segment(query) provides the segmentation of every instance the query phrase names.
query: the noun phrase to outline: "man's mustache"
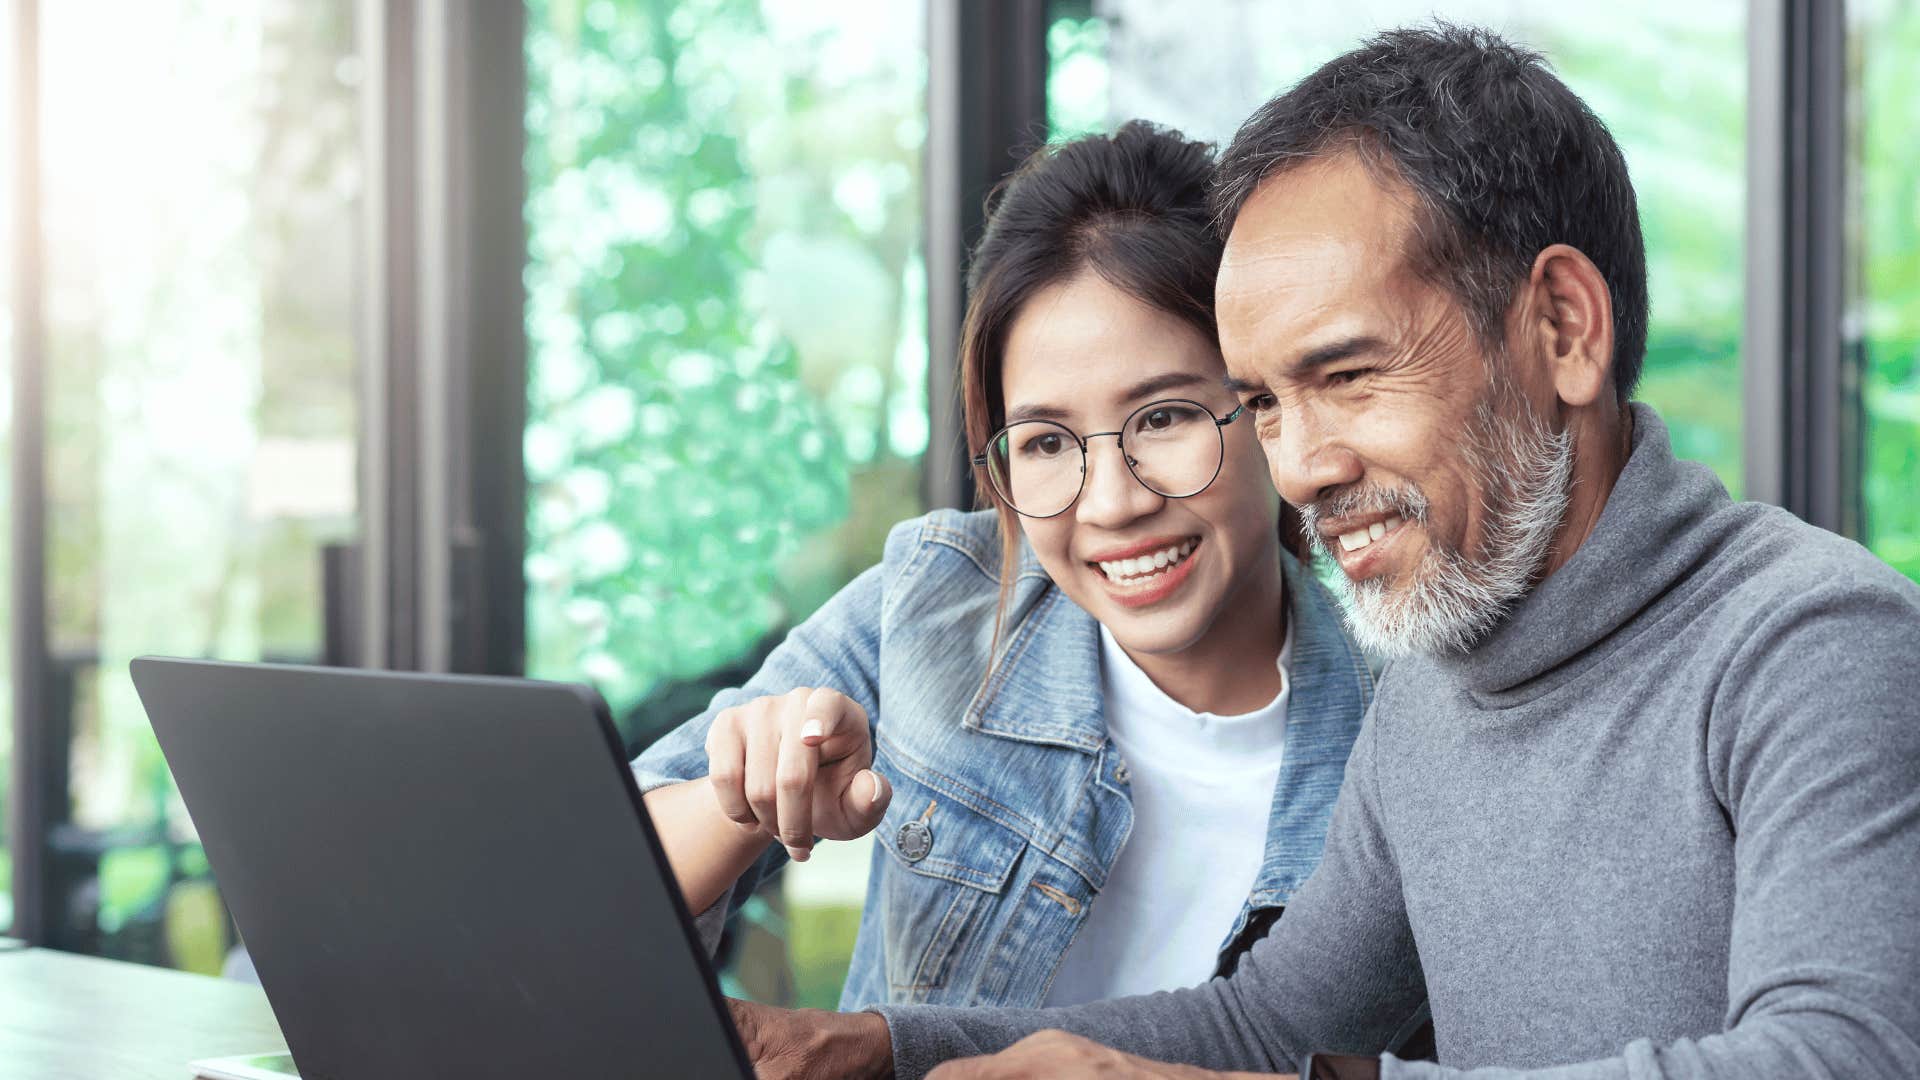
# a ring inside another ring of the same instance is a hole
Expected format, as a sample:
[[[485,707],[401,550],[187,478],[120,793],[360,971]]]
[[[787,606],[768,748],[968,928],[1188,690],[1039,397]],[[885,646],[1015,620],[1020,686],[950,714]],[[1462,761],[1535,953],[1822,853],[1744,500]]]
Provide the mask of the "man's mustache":
[[[1327,519],[1338,519],[1363,514],[1384,513],[1397,515],[1407,522],[1424,525],[1429,515],[1429,502],[1416,485],[1392,488],[1369,484],[1346,488],[1314,501],[1297,507],[1311,539],[1317,544],[1322,541],[1318,522]]]

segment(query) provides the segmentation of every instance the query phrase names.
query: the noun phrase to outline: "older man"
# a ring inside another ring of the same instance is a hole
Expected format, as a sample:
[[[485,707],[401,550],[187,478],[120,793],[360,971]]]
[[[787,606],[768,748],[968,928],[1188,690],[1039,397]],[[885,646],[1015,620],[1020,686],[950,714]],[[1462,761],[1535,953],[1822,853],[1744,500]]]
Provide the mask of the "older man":
[[[1350,762],[1321,867],[1234,975],[1193,989],[1054,1011],[887,1007],[815,1031],[839,1070],[871,1065],[909,1075],[1055,1028],[1000,1055],[942,1068],[940,1076],[1193,1075],[1128,1053],[1219,1069],[1302,1070],[1317,1076],[1441,1077],[1490,1066],[1499,1077],[1920,1077],[1920,591],[1858,547],[1766,506],[1735,503],[1706,469],[1677,460],[1656,412],[1628,402],[1644,356],[1648,303],[1635,199],[1620,152],[1600,122],[1535,56],[1481,32],[1445,29],[1391,32],[1332,62],[1249,120],[1219,166],[1219,211],[1231,230],[1218,286],[1219,323],[1232,384],[1254,416],[1276,483],[1343,571],[1350,617],[1362,639],[1395,657]],[[1430,1014],[1440,1063],[1404,1062],[1386,1051]],[[747,1038],[772,1061],[790,1046],[773,1017],[744,1014]]]

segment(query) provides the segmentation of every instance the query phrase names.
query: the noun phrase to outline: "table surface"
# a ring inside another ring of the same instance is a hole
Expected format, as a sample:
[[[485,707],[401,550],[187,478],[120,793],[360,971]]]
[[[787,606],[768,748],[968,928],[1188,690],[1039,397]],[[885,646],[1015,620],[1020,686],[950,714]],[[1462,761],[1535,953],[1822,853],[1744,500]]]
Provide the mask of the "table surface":
[[[0,950],[0,1080],[191,1080],[190,1060],[282,1050],[286,1046],[264,993],[258,987],[216,978],[35,948]]]

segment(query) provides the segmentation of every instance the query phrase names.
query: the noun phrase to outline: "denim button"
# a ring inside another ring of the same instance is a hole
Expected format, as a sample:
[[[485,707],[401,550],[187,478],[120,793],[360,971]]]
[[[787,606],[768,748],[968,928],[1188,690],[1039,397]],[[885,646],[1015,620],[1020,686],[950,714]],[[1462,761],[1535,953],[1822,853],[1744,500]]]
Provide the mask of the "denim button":
[[[1129,782],[1131,773],[1128,765],[1123,761],[1116,765],[1114,772],[1114,777],[1117,782],[1124,784]]]
[[[933,839],[930,827],[926,823],[917,820],[904,823],[897,832],[896,841],[902,855],[908,862],[916,862],[922,859],[930,852]]]

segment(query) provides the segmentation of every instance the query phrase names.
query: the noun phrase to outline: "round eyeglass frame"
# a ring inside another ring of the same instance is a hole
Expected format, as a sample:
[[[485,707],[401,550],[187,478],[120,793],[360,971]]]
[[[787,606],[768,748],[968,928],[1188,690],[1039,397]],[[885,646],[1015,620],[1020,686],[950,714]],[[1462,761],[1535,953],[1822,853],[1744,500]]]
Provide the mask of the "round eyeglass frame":
[[[1004,491],[989,464],[989,453],[975,454],[970,462],[985,472],[990,484],[1007,506],[1020,516],[1041,520],[1057,517],[1073,507],[1084,490],[1089,443],[1094,438],[1113,435],[1130,474],[1142,486],[1164,498],[1183,499],[1203,493],[1217,478],[1224,465],[1224,437],[1220,430],[1239,419],[1246,407],[1242,403],[1224,417],[1217,416],[1204,403],[1182,398],[1164,398],[1147,403],[1129,413],[1119,430],[1091,433],[1083,437],[1058,421],[1038,419],[1020,420],[996,430],[985,444],[990,447],[1018,427],[1035,424],[1046,424],[1064,431],[1078,444],[1082,457],[1079,487],[1071,498],[1058,510],[1050,514],[1034,514],[1020,510],[1010,495]],[[1190,492],[1178,495],[1163,492],[1149,484],[1135,469],[1136,459],[1126,452],[1123,433],[1140,414],[1155,408],[1175,404],[1193,406],[1213,420],[1218,446],[1218,454],[1214,471],[1205,482]]]

